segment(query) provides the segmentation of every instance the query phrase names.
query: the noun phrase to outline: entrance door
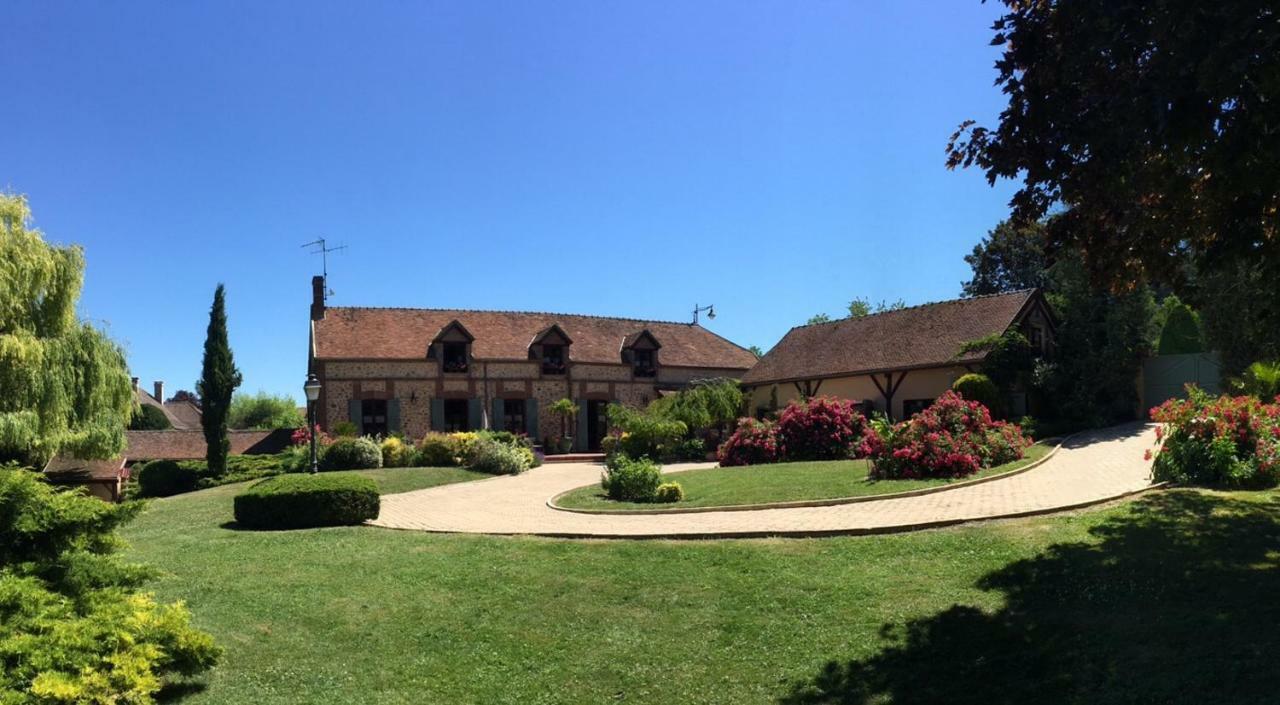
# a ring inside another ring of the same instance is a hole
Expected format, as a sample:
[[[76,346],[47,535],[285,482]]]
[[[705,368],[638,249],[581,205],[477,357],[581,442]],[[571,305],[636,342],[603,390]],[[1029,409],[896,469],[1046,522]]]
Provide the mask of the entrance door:
[[[600,400],[590,400],[586,402],[587,426],[587,447],[589,451],[595,452],[600,450],[602,440],[608,432],[607,412],[608,401]]]

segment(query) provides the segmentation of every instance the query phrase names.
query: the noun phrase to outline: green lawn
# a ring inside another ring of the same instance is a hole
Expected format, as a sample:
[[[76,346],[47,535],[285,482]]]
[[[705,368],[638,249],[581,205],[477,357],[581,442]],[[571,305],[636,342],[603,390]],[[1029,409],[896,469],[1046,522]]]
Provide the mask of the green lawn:
[[[564,507],[603,510],[658,510],[675,508],[724,506],[879,495],[938,486],[1000,474],[1026,465],[1046,455],[1053,447],[1039,444],[1029,447],[1023,460],[983,470],[974,475],[957,480],[947,479],[875,481],[868,479],[869,465],[865,460],[798,462],[755,466],[701,469],[670,474],[669,479],[681,483],[686,498],[677,504],[660,504],[619,502],[608,499],[598,484],[573,490],[558,499],[557,504]]]
[[[355,527],[260,533],[225,528],[235,487],[223,487],[156,502],[124,532],[133,545],[129,555],[168,572],[153,587],[162,599],[186,599],[198,623],[227,649],[222,665],[174,696],[189,703],[736,703],[1273,703],[1280,681],[1275,655],[1280,649],[1280,492],[1225,494],[1174,490],[1088,513],[888,536],[788,540],[611,542],[445,535]]]

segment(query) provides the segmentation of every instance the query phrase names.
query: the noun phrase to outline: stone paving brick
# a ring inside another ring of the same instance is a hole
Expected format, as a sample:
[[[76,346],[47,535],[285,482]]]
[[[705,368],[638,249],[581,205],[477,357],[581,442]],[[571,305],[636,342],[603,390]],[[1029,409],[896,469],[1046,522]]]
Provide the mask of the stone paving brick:
[[[591,515],[550,509],[545,501],[563,491],[598,482],[602,467],[596,464],[574,463],[545,465],[522,475],[447,485],[383,497],[381,514],[372,524],[391,528],[464,533],[633,538],[656,537],[693,538],[877,533],[1054,511],[1109,500],[1146,489],[1151,485],[1150,464],[1142,456],[1154,443],[1154,425],[1132,424],[1081,434],[1068,439],[1054,456],[1035,469],[1007,478],[925,495],[841,505],[662,515]],[[671,472],[711,466],[705,463],[666,467]]]

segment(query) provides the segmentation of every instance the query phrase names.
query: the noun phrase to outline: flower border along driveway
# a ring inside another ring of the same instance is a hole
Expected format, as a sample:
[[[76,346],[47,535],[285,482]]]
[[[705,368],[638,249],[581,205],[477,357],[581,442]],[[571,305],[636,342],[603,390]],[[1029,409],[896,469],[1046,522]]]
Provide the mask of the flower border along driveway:
[[[1143,452],[1154,444],[1154,424],[1129,424],[1072,436],[1048,462],[1014,476],[928,494],[829,506],[776,508],[745,511],[713,511],[687,514],[625,515],[584,514],[557,510],[546,505],[547,499],[570,489],[598,482],[602,466],[588,463],[550,464],[525,473],[384,496],[380,516],[372,524],[380,527],[438,532],[588,538],[706,538],[849,535],[894,532],[1061,511],[1109,501],[1151,488],[1150,465]],[[673,471],[710,465],[696,464],[669,468]]]

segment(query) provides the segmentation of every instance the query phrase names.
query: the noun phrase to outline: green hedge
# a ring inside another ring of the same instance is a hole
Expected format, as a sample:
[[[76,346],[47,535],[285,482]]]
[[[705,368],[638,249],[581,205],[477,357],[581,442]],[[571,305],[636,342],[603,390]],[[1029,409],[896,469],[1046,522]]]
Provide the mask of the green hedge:
[[[320,460],[320,469],[324,471],[367,469],[376,469],[382,467],[382,452],[380,446],[373,439],[366,437],[358,438],[343,438],[336,441],[329,446]]]
[[[139,494],[144,497],[164,497],[196,490],[198,478],[196,470],[173,460],[156,460],[145,464],[137,474],[137,479]]]
[[[290,474],[266,479],[256,483],[234,498],[234,513],[237,524],[246,528],[265,529],[286,529],[359,524],[378,517],[380,504],[376,483],[368,478],[350,475],[304,475]]]

